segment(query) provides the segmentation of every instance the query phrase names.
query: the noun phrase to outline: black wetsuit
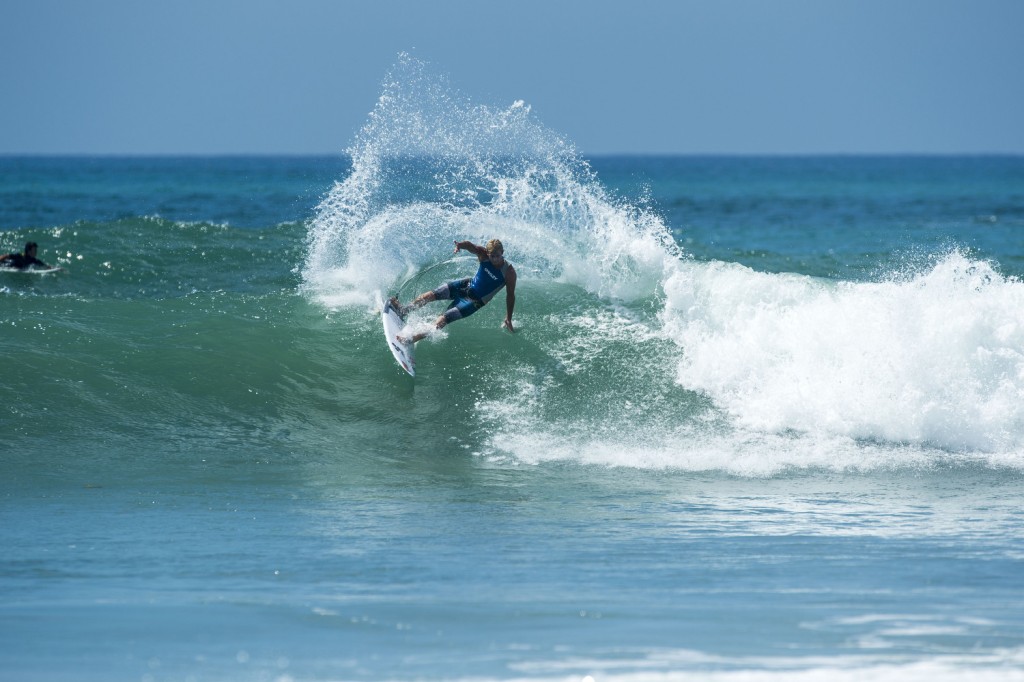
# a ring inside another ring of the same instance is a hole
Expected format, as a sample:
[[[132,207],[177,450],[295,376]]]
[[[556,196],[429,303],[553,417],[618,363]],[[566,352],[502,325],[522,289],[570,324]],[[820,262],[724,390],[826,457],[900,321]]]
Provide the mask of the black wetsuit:
[[[24,269],[32,265],[36,265],[45,268],[50,268],[47,264],[36,258],[25,255],[21,253],[12,253],[7,256],[7,258],[0,262],[0,267],[5,267],[17,269]]]

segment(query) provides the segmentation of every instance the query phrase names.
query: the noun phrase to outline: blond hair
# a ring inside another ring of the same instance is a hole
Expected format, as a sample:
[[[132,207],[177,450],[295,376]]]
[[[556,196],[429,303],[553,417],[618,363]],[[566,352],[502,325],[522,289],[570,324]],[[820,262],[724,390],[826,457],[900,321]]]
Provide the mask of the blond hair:
[[[489,254],[493,253],[495,249],[499,249],[503,254],[504,250],[502,242],[498,239],[490,239],[486,245],[486,249]]]

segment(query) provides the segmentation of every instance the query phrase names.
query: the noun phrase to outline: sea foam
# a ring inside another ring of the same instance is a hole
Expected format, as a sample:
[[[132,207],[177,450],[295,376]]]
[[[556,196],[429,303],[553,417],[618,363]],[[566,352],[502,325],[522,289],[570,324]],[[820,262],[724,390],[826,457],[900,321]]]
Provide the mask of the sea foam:
[[[706,393],[740,425],[759,431],[776,432],[792,430],[872,440],[929,445],[948,450],[975,450],[1006,454],[1019,464],[1024,435],[1024,283],[1000,275],[990,264],[954,251],[924,271],[876,282],[832,282],[796,275],[759,273],[732,263],[685,263],[665,281],[666,304],[662,314],[665,331],[682,349],[677,374],[681,386]]]

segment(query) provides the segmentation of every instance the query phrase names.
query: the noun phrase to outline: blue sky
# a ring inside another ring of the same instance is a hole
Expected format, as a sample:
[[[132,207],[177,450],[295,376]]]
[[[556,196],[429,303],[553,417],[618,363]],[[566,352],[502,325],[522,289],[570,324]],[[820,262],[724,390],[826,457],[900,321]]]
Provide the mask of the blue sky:
[[[504,107],[521,98],[531,106],[533,115],[585,154],[632,153],[812,154],[817,153],[1024,153],[1024,0],[582,0],[448,1],[204,0],[4,0],[0,5],[0,153],[194,154],[337,153],[349,146],[379,97],[382,80],[403,50],[428,63],[464,95],[479,103]]]

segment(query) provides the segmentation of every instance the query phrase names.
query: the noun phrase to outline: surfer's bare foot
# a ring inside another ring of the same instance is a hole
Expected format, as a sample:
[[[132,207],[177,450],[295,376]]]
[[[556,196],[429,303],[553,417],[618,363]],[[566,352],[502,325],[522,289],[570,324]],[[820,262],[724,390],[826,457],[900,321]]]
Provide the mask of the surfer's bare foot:
[[[400,318],[404,320],[406,316],[407,310],[404,306],[401,305],[397,296],[392,296],[389,300],[390,305],[398,312]]]

